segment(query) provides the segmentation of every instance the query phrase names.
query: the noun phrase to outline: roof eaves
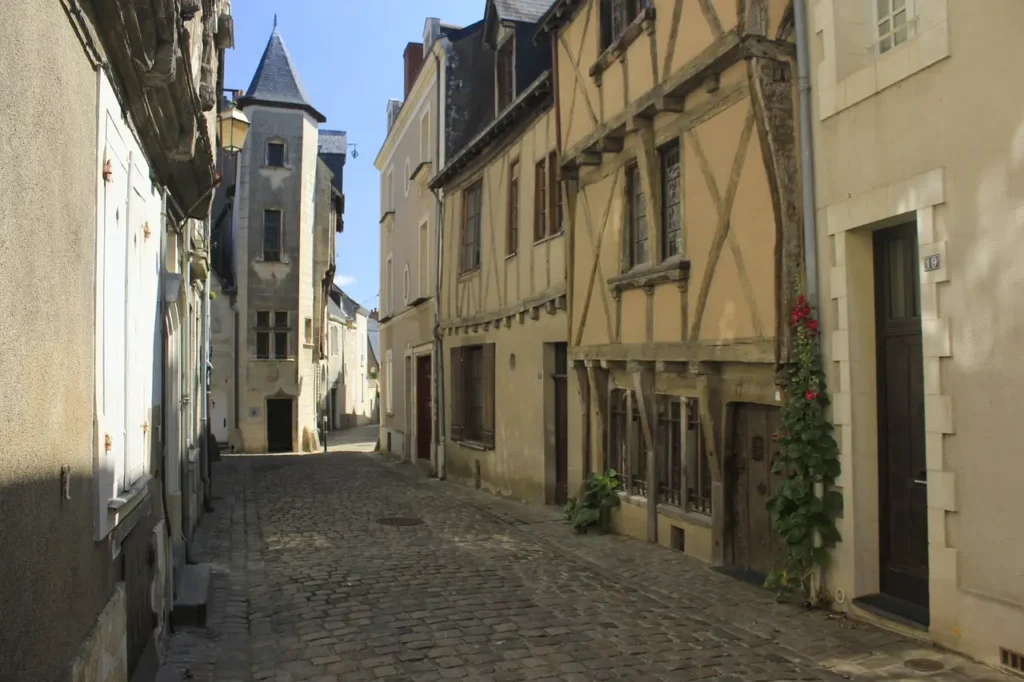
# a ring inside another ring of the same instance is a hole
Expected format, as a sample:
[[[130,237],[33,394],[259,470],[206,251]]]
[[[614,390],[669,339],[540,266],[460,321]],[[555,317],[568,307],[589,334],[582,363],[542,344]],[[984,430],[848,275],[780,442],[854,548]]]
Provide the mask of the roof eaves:
[[[520,120],[522,116],[538,98],[548,95],[551,91],[551,70],[546,70],[503,111],[501,115],[494,120],[459,151],[434,177],[429,184],[430,189],[438,189],[480,155],[490,142],[512,125]]]
[[[555,30],[572,19],[583,4],[582,0],[556,0],[541,17],[537,20],[537,30],[534,32],[533,39],[534,44],[538,43],[541,37],[553,30]]]

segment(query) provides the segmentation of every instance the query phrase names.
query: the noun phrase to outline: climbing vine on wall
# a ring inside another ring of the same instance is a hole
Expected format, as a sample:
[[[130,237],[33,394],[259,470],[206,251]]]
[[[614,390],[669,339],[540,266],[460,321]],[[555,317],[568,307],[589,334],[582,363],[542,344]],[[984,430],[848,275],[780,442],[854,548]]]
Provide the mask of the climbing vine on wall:
[[[835,521],[842,511],[843,501],[841,493],[832,487],[840,472],[839,449],[833,435],[833,427],[825,415],[830,402],[827,395],[826,380],[818,338],[819,325],[804,294],[799,293],[790,317],[793,334],[792,358],[779,430],[774,437],[779,446],[779,455],[773,464],[773,472],[785,478],[768,503],[774,529],[781,534],[787,549],[785,564],[768,575],[766,587],[799,589],[811,606],[820,601],[814,587],[814,572],[828,562],[828,549],[841,539]]]

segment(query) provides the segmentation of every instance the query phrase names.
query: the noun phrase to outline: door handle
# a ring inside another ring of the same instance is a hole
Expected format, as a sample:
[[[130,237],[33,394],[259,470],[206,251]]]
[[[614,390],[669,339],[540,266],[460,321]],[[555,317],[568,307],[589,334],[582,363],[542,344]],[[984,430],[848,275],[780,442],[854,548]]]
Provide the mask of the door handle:
[[[927,470],[921,470],[918,474],[916,478],[912,479],[912,483],[918,485],[927,485]]]

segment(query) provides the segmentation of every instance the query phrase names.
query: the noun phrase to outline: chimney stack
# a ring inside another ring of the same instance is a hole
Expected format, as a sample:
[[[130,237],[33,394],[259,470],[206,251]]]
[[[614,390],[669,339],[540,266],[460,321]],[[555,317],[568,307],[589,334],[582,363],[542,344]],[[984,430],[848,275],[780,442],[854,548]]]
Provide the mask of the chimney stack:
[[[407,99],[418,74],[420,72],[423,62],[423,44],[410,42],[407,45],[403,54],[404,62],[404,94],[403,101]]]
[[[373,308],[375,309],[372,309],[369,315],[369,319],[373,319],[373,320],[377,321],[379,316],[379,312],[377,308]]]

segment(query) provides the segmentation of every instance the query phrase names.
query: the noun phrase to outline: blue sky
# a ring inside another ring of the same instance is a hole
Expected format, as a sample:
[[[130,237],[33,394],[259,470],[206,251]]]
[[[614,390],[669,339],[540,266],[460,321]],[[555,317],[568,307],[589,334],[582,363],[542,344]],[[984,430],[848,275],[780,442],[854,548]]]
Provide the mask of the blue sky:
[[[235,26],[235,48],[227,52],[225,87],[236,89],[247,88],[270,35],[276,14],[280,33],[313,103],[327,118],[326,128],[345,130],[358,152],[358,159],[347,159],[344,182],[346,199],[345,230],[337,244],[337,281],[350,296],[368,308],[379,307],[379,176],[373,162],[386,136],[386,100],[403,96],[403,52],[407,42],[420,42],[425,18],[431,16],[456,25],[467,25],[482,18],[486,0],[291,0],[246,0],[232,4]]]

